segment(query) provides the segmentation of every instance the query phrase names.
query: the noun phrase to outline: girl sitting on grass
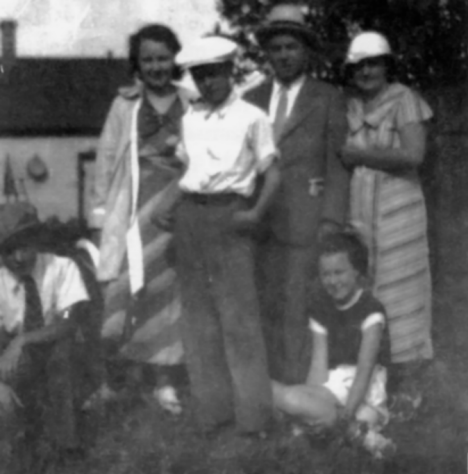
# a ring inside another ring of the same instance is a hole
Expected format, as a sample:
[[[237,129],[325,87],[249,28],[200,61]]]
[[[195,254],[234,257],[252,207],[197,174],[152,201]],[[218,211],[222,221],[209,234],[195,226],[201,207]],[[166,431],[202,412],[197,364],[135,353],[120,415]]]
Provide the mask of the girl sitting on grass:
[[[277,382],[272,382],[274,403],[277,409],[312,425],[346,427],[346,434],[358,434],[362,425],[368,430],[363,443],[377,455],[391,443],[377,432],[388,422],[388,413],[386,405],[386,393],[387,367],[389,360],[389,347],[386,317],[384,307],[365,287],[368,262],[367,249],[355,235],[350,233],[340,233],[328,237],[321,247],[319,253],[319,275],[321,286],[312,299],[309,311],[310,320],[309,327],[312,334],[313,345],[311,363],[306,382],[302,385],[286,386]]]

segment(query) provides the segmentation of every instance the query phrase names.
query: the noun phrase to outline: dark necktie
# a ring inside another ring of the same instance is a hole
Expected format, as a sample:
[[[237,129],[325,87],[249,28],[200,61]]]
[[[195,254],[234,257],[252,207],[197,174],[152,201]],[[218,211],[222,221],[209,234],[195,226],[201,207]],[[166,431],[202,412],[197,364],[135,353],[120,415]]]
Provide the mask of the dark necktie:
[[[24,326],[24,332],[28,332],[36,330],[44,325],[44,321],[41,300],[36,283],[32,276],[27,275],[27,276],[22,277],[22,282],[24,286],[25,294],[25,310],[23,328]]]
[[[288,89],[282,85],[279,92],[279,97],[277,106],[273,125],[274,135],[275,141],[278,142],[280,136],[284,128],[287,119],[288,99]]]

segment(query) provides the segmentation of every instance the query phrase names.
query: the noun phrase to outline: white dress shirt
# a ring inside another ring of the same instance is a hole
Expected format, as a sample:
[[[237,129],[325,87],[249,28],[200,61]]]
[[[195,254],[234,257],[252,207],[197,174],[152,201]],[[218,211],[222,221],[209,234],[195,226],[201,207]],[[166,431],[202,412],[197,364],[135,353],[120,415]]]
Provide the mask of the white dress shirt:
[[[77,266],[71,259],[46,253],[38,253],[36,263],[32,275],[37,285],[42,305],[45,326],[57,321],[57,317],[66,317],[65,311],[77,302],[90,300]],[[0,270],[0,327],[9,332],[16,332],[21,330],[24,318],[25,306],[25,291],[23,285],[12,272],[3,266]]]
[[[288,102],[287,103],[286,116],[289,117],[296,100],[301,89],[305,81],[305,75],[302,75],[292,83],[286,87],[287,93]],[[273,123],[275,118],[279,100],[280,92],[285,86],[275,80],[273,83],[273,89],[272,94],[270,99],[269,110],[269,114],[270,122]]]
[[[179,184],[184,192],[209,194],[220,193],[235,193],[249,197],[253,192],[257,175],[263,173],[271,164],[277,154],[274,142],[273,132],[267,116],[263,111],[239,98],[235,92],[222,105],[214,110],[203,102],[195,103],[182,118],[182,140],[178,152],[179,157],[186,163],[187,169]]]

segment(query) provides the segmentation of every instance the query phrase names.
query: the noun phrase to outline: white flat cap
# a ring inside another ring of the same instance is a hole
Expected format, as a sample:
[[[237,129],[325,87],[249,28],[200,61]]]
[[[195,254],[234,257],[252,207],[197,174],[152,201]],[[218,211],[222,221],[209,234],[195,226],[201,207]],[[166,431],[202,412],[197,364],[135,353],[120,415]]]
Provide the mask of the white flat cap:
[[[237,51],[237,44],[234,42],[226,38],[217,36],[199,38],[183,48],[181,52],[177,54],[176,59],[177,64],[185,68],[190,68],[201,65],[225,62],[234,59]]]

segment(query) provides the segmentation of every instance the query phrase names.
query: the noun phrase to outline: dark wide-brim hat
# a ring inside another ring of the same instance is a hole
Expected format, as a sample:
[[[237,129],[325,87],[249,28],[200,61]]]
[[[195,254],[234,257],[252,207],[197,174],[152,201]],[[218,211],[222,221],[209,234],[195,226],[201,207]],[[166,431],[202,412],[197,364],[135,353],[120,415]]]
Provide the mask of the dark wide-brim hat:
[[[255,36],[260,46],[264,47],[273,36],[286,33],[301,37],[306,44],[310,47],[315,46],[315,38],[310,28],[306,23],[305,18],[300,6],[287,4],[279,4],[271,9],[266,19],[264,24],[259,27],[255,33]]]
[[[34,241],[39,235],[42,225],[38,217],[36,208],[28,202],[16,202],[12,203],[0,204],[0,252],[10,247],[18,247]]]

